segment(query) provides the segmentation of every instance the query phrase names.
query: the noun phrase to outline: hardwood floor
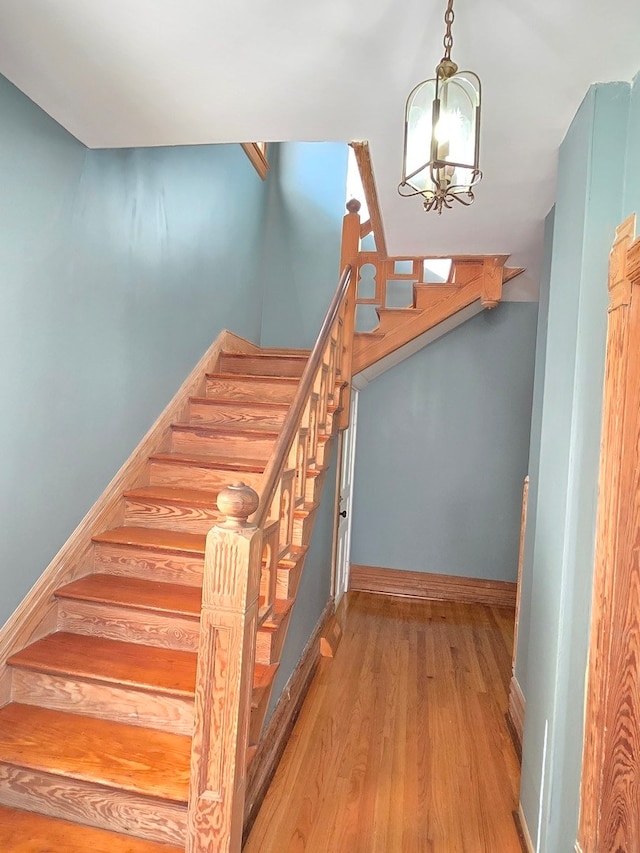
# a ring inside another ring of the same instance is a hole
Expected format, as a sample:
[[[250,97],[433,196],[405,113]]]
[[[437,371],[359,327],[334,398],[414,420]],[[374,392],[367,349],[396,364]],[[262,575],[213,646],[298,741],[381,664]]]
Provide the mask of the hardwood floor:
[[[513,635],[513,610],[480,605],[420,601],[354,592],[349,594],[345,632],[334,660],[323,659],[282,760],[244,848],[244,853],[299,851],[315,853],[518,853],[522,850],[512,814],[518,803],[519,765],[505,722]]]

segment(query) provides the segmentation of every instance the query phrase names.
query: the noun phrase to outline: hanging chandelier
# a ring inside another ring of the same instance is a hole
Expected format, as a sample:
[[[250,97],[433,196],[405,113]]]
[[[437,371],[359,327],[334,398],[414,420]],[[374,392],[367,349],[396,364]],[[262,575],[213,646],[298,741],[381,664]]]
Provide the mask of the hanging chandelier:
[[[449,0],[445,16],[444,56],[436,68],[436,76],[417,85],[408,96],[405,112],[404,145],[402,179],[398,187],[399,194],[406,197],[423,195],[425,211],[435,210],[441,215],[443,207],[451,208],[455,200],[468,207],[474,200],[473,187],[483,178],[479,166],[479,147],[481,84],[477,75],[469,71],[459,71],[456,63],[451,60],[452,37],[451,30],[454,19],[453,0]]]

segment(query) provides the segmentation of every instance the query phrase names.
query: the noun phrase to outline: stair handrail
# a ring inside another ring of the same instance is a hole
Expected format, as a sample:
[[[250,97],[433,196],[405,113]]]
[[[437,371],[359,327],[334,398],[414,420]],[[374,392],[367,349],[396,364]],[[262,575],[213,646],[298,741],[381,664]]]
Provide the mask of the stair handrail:
[[[186,853],[241,853],[248,746],[251,718],[257,627],[274,613],[278,566],[283,555],[305,552],[304,531],[296,522],[296,509],[304,510],[314,492],[314,479],[327,469],[327,443],[335,431],[348,425],[357,279],[357,262],[361,231],[358,201],[349,201],[343,225],[340,280],[305,368],[285,422],[260,482],[259,493],[243,483],[233,483],[218,494],[218,507],[226,520],[209,530],[206,540],[195,692],[190,784],[186,834]],[[269,692],[260,707],[260,726],[266,710]]]
[[[262,481],[259,507],[253,518],[253,523],[260,528],[264,526],[280,478],[300,425],[301,419],[310,394],[333,328],[337,320],[343,304],[346,300],[353,277],[353,268],[349,263],[343,270],[337,287],[314,346],[301,377],[297,390],[277,441],[264,473]],[[342,341],[345,352],[351,348],[352,341]],[[347,384],[352,377],[343,375],[341,370],[341,379]]]

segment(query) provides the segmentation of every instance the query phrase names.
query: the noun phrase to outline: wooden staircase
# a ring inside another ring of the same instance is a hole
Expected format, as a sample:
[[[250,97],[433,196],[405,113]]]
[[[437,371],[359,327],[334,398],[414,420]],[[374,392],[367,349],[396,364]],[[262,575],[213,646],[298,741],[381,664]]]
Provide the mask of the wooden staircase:
[[[365,371],[402,349],[406,355],[399,354],[398,362],[438,336],[438,330],[445,332],[469,317],[473,309],[494,308],[502,301],[502,286],[523,272],[523,268],[505,266],[510,255],[452,255],[449,259],[438,256],[390,256],[387,251],[387,244],[368,142],[350,142],[355,155],[369,217],[365,223],[360,220],[360,201],[352,197],[346,204],[347,212],[343,220],[341,266],[352,265],[354,270],[356,314],[351,371],[352,376]],[[440,265],[450,261],[448,274],[434,275],[433,261]],[[366,236],[374,244],[374,251],[364,250],[362,241]],[[405,292],[398,307],[398,284],[411,291],[411,295]],[[375,328],[370,327],[372,309],[377,315],[378,321]],[[366,319],[367,331],[360,321],[363,314]]]
[[[362,253],[358,255],[358,269],[368,266],[373,269],[374,292],[369,296],[357,295],[357,306],[369,306],[375,309],[379,322],[376,328],[367,332],[358,332],[354,335],[353,374],[359,373],[447,320],[476,302],[484,308],[495,308],[501,300],[503,285],[522,272],[521,268],[505,268],[507,255],[452,258],[447,282],[431,283],[425,280],[429,258],[384,257],[376,252]],[[391,307],[388,303],[390,283],[405,282],[412,289],[412,303],[404,307]]]
[[[186,419],[172,426],[170,446],[149,456],[147,482],[122,492],[120,525],[93,535],[92,571],[56,588],[56,629],[15,653],[6,661],[12,670],[10,703],[0,709],[0,852],[35,851],[156,853],[185,849],[196,675],[206,534],[222,517],[215,504],[219,490],[239,479],[258,490],[308,358],[306,351],[264,351],[245,354],[223,353],[216,373],[206,377],[204,394],[190,398]],[[292,545],[278,555],[275,601],[257,633],[247,761],[255,754],[320,498],[337,405],[326,411],[327,430],[306,473],[305,490],[293,513]]]

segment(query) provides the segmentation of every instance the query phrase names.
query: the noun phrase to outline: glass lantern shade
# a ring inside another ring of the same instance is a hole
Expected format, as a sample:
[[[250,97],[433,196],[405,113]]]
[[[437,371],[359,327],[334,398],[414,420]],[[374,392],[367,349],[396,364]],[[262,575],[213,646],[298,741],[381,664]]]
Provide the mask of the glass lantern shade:
[[[443,206],[450,207],[453,199],[469,205],[473,199],[472,187],[483,177],[479,167],[479,145],[481,88],[479,78],[473,72],[463,71],[446,76],[440,75],[417,85],[408,97],[405,114],[404,151],[402,180],[398,188],[401,195],[410,196],[420,194],[424,197],[424,209],[441,211]]]

